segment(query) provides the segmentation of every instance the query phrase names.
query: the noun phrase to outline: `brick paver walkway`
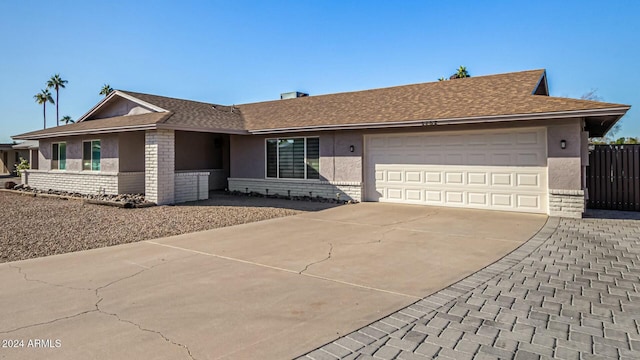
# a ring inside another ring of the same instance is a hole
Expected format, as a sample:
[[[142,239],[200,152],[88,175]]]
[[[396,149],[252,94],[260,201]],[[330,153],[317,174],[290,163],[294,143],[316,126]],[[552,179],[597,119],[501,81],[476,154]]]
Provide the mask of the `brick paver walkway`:
[[[496,263],[451,286],[391,315],[306,354],[301,359],[512,359],[601,359],[605,358],[640,359],[640,220],[614,220],[615,213],[602,213],[605,217],[578,220],[551,218],[540,232],[521,247]]]

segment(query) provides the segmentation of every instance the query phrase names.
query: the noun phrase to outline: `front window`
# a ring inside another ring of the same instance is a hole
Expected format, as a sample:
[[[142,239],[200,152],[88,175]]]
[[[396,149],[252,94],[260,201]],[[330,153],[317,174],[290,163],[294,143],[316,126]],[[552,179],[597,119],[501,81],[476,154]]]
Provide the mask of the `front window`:
[[[83,170],[100,171],[101,148],[101,144],[100,140],[94,140],[92,141],[87,141],[83,142]]]
[[[52,160],[51,169],[56,170],[66,170],[66,143],[62,142],[63,143],[56,143],[52,144]]]
[[[302,138],[270,139],[266,139],[266,178],[272,178],[295,179],[319,179],[319,138],[316,137]]]

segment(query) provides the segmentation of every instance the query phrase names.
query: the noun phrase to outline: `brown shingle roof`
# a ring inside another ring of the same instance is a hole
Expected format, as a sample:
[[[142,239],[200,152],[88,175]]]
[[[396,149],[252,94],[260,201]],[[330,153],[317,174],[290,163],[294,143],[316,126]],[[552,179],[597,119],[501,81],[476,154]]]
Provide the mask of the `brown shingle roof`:
[[[388,123],[417,120],[434,120],[521,114],[528,114],[612,108],[618,108],[625,105],[553,97],[531,94],[544,74],[544,70],[533,70],[513,73],[458,79],[448,81],[425,83],[346,93],[342,93],[239,105],[248,130],[254,130],[311,127],[317,126]]]
[[[238,109],[233,107],[201,102],[173,98],[127,91],[120,91],[136,98],[172,112],[174,114],[163,123],[179,126],[208,129],[245,130],[243,119]]]
[[[112,129],[123,129],[135,127],[140,127],[156,125],[168,119],[172,116],[172,112],[161,112],[157,113],[150,113],[138,115],[122,116],[97,120],[86,121],[40,130],[30,132],[15,136],[16,139],[31,139],[44,138],[52,136],[61,136],[72,135],[76,133],[87,133],[93,131]]]
[[[64,135],[74,132],[148,125],[187,130],[242,132],[265,131],[279,129],[301,129],[305,128],[375,124],[391,124],[403,122],[490,117],[499,116],[556,113],[585,110],[623,109],[618,113],[608,116],[605,123],[600,117],[586,118],[593,134],[603,134],[628,109],[627,105],[553,97],[532,94],[545,75],[545,70],[527,71],[400,86],[369,90],[246,104],[233,107],[126,91],[120,92],[169,111],[165,112],[92,120],[15,136],[16,139],[36,139],[58,133]]]

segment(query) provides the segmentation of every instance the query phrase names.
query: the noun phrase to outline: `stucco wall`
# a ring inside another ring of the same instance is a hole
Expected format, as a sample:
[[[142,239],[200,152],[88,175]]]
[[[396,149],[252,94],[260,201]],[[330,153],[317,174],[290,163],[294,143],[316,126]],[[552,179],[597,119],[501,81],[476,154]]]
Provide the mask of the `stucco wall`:
[[[583,190],[583,185],[582,177],[583,147],[588,146],[583,142],[582,135],[582,121],[578,119],[568,121],[564,121],[548,126],[547,131],[548,163],[549,189],[568,190]],[[561,145],[562,140],[566,140],[566,148],[562,150]]]
[[[231,156],[230,175],[231,178],[250,178],[259,179],[265,177],[265,145],[264,141],[265,137],[258,136],[230,135],[230,152]]]
[[[144,153],[145,149],[144,131],[138,131],[136,132],[126,132],[118,134],[119,148],[119,168],[121,172],[144,172],[145,166],[145,157]]]
[[[176,149],[175,160],[176,171],[188,170],[211,169],[223,169],[223,162],[224,148],[228,143],[228,139],[224,136],[220,134],[180,131],[175,131],[175,145]]]
[[[40,140],[39,151],[39,170],[51,170],[52,144],[58,142],[66,142],[67,149],[66,154],[67,158],[66,163],[66,171],[82,171],[82,159],[83,141],[94,140],[101,140],[101,171],[106,172],[118,172],[119,168],[118,149],[119,143],[117,134],[102,134],[100,135],[77,136],[65,138],[59,138]]]
[[[281,137],[293,137],[316,136],[320,137],[320,181],[362,182],[362,132],[350,131],[337,132],[331,131],[329,132],[303,133],[287,134],[279,136],[275,135],[263,136],[253,136],[231,135],[231,173],[230,178],[242,178],[265,179],[265,139]],[[354,153],[350,152],[350,145],[354,145]]]
[[[92,115],[89,119],[97,119],[113,117],[127,115],[131,115],[142,114],[151,112],[151,110],[143,107],[136,103],[126,99],[117,96],[98,111]]]

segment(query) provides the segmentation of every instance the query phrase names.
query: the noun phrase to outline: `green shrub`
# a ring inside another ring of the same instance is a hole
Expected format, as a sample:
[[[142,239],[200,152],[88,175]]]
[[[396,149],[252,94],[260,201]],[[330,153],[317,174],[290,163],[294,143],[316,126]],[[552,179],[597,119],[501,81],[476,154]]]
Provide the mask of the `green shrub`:
[[[16,164],[15,165],[15,172],[19,177],[21,174],[21,170],[30,169],[30,165],[28,161],[29,160],[23,159],[25,158],[20,157],[20,163]]]

